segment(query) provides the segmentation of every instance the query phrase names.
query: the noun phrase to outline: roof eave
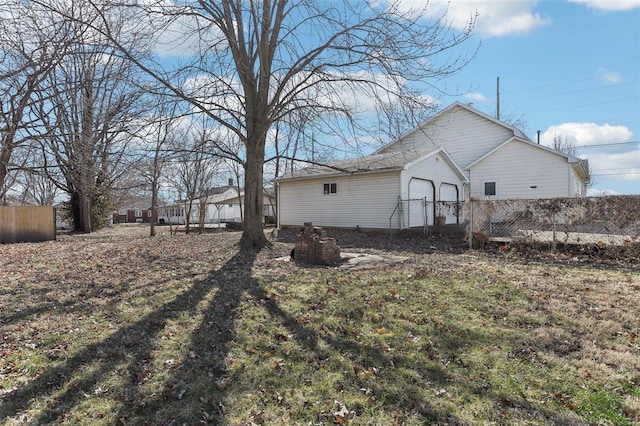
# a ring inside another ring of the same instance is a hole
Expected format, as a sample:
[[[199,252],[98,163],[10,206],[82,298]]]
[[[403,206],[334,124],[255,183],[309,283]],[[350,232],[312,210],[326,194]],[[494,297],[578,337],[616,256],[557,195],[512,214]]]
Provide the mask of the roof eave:
[[[289,176],[276,178],[276,182],[280,183],[284,181],[288,182],[293,181],[310,180],[327,178],[340,177],[359,175],[379,173],[385,173],[402,171],[403,167],[398,166],[394,167],[382,168],[366,170],[344,171],[337,171],[329,173],[324,174],[324,173],[302,176]]]

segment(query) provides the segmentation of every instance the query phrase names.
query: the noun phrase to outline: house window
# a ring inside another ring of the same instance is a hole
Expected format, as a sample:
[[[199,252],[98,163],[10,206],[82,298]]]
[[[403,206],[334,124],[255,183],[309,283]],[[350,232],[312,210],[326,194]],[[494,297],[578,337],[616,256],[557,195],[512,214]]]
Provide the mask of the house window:
[[[147,213],[147,217],[150,218],[152,217],[152,210],[148,210]]]
[[[233,204],[228,204],[229,209],[230,208],[233,208]]]
[[[142,217],[142,210],[140,210],[136,209],[135,212],[135,217]]]
[[[122,216],[126,216],[127,214],[127,210],[125,209],[122,209],[118,210],[118,215]]]
[[[325,195],[328,194],[336,194],[337,192],[337,184],[335,183],[325,183],[323,188],[323,192]]]
[[[492,182],[485,182],[484,185],[484,195],[487,196],[495,196],[496,194],[496,182],[494,181]]]

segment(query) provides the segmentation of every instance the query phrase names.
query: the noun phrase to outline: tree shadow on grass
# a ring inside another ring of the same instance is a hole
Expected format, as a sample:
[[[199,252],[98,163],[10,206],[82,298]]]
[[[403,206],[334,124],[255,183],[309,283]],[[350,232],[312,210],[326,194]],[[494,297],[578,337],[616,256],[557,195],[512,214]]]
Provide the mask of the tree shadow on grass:
[[[238,270],[250,271],[256,253],[248,254],[240,252],[234,256],[220,269],[212,273],[209,279],[197,282],[189,289],[152,312],[144,316],[138,321],[118,330],[105,339],[87,346],[61,364],[42,372],[36,379],[3,394],[0,406],[0,423],[14,416],[21,417],[24,412],[37,409],[33,404],[47,404],[33,423],[38,424],[64,420],[69,411],[95,392],[100,386],[120,365],[125,364],[133,376],[138,365],[148,360],[157,338],[167,322],[184,314],[195,315],[198,304],[214,289],[222,289],[220,296],[216,295],[214,304],[224,320],[220,326],[231,326],[233,322],[232,313],[234,304],[244,290],[241,286],[237,288],[226,280]],[[226,354],[225,350],[230,334],[220,335],[220,347],[219,362],[223,362]],[[126,387],[123,395],[118,396],[125,404],[128,399],[127,394],[135,384],[131,382],[131,386]]]
[[[345,380],[365,386],[360,380],[365,374],[364,369],[373,366],[391,366],[401,358],[390,355],[384,349],[353,340],[350,335],[335,330],[317,329],[300,321],[300,312],[288,312],[274,295],[264,287],[260,280],[252,277],[250,263],[235,262],[225,271],[215,273],[210,279],[218,280],[215,298],[204,313],[198,329],[194,330],[187,352],[189,356],[179,368],[173,370],[162,391],[147,399],[142,395],[130,398],[130,404],[123,405],[118,417],[128,424],[192,424],[197,422],[219,424],[233,424],[243,417],[249,422],[264,423],[262,416],[269,403],[275,406],[282,404],[282,394],[294,391],[282,387],[284,383],[303,386],[305,373],[280,370],[276,360],[265,378],[256,373],[250,380],[243,380],[246,369],[260,368],[256,365],[235,365],[230,353],[233,349],[252,353],[256,351],[251,342],[242,341],[238,324],[242,319],[237,311],[244,308],[264,310],[268,321],[274,323],[274,327],[267,332],[272,334],[274,329],[284,329],[286,335],[277,334],[266,336],[273,342],[281,338],[297,346],[306,356],[304,369],[312,376],[310,363],[318,360],[341,359],[332,372],[344,376]],[[413,411],[425,422],[438,422],[443,425],[458,425],[464,423],[446,413],[431,408],[431,404],[422,396],[411,392],[416,389],[405,382],[403,377],[392,378],[393,388],[373,384],[373,392],[389,416],[394,411]],[[234,418],[230,420],[225,404],[246,396],[244,392],[265,394],[253,413],[234,413]],[[432,366],[420,367],[420,373],[432,383],[442,387],[447,383],[448,375],[444,368]],[[330,412],[315,420],[323,424],[332,424],[337,419]],[[265,355],[252,358],[258,363],[265,363]],[[271,402],[268,394],[279,396]],[[232,275],[232,280],[219,279]],[[408,359],[405,364],[415,366]],[[289,373],[288,379],[281,378]],[[309,405],[306,410],[315,409]],[[237,382],[245,382],[236,386]]]
[[[242,375],[243,371],[230,365],[229,355],[237,335],[238,314],[243,298],[251,298],[266,311],[271,320],[288,330],[297,344],[316,359],[325,360],[338,352],[340,361],[337,373],[348,375],[357,382],[360,378],[348,354],[354,354],[364,366],[393,365],[392,356],[379,347],[363,344],[336,330],[328,332],[300,322],[294,313],[289,312],[265,290],[260,281],[252,276],[252,268],[258,253],[238,252],[205,279],[196,283],[172,300],[100,341],[86,346],[70,358],[41,372],[34,380],[3,394],[0,406],[0,423],[25,420],[33,424],[86,421],[105,422],[100,415],[93,419],[77,419],[72,411],[92,401],[91,397],[102,392],[109,393],[113,405],[104,407],[104,417],[123,424],[193,424],[198,422],[220,424],[229,423],[224,401],[228,398],[242,397],[224,381],[232,374]],[[201,318],[191,335],[175,366],[168,368],[161,380],[163,388],[152,391],[144,387],[149,365],[154,361],[156,347],[171,322],[184,316]],[[436,421],[442,424],[463,424],[446,413],[431,410],[429,402],[423,395],[412,395],[410,386],[403,387],[402,378],[393,377],[393,387],[374,386],[375,395],[385,411],[412,410],[426,422]],[[433,383],[445,384],[449,374],[442,368],[426,368],[421,372]],[[127,377],[120,377],[117,389],[103,388],[116,372],[124,372]],[[336,419],[329,416],[319,420],[331,423]],[[37,412],[37,417],[31,421],[27,414]]]

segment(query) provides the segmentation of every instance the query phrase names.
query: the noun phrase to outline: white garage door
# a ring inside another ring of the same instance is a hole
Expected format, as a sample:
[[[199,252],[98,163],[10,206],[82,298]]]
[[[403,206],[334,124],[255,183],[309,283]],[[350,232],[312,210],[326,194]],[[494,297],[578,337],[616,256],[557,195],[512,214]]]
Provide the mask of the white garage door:
[[[434,201],[434,187],[432,181],[416,178],[412,178],[409,183],[409,189],[408,193],[409,197],[407,208],[407,227],[418,227],[433,224],[434,218],[433,205]]]
[[[455,202],[459,201],[458,195],[458,191],[456,185],[446,183],[442,183],[440,187],[440,197],[441,215],[444,215],[446,218],[446,223],[449,224],[458,222],[457,214],[457,210]]]

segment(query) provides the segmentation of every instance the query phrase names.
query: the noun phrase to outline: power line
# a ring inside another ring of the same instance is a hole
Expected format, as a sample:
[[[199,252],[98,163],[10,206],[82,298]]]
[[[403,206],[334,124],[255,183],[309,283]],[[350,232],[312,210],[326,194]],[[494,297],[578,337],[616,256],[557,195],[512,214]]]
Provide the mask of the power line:
[[[608,173],[603,173],[591,174],[591,176],[618,176],[635,175],[640,174],[640,170],[633,172]]]
[[[564,110],[580,108],[614,103],[630,101],[638,101],[639,99],[637,96],[632,98],[627,98],[614,100],[610,101],[606,101],[588,104],[579,105],[566,107],[554,108],[546,108],[543,110],[534,111],[530,111],[527,113],[535,113]]]
[[[578,149],[592,148],[599,147],[617,146],[626,145],[631,145],[640,144],[640,140],[638,141],[633,141],[623,142],[611,143],[593,144],[576,146],[573,148]]]
[[[598,80],[602,80],[603,76],[596,76],[582,79],[572,80],[545,85],[535,86],[527,88],[519,89],[503,92],[501,94],[509,94],[537,90],[545,88],[561,86],[589,81]],[[619,74],[632,74],[636,75],[640,70],[636,69],[635,70],[631,70],[619,72]]]
[[[510,99],[509,101],[514,102],[539,99],[544,98],[548,98],[552,97],[578,93],[587,92],[606,89],[614,89],[620,87],[627,86],[631,85],[640,87],[640,81],[631,82],[622,84],[618,84],[614,86],[604,86],[592,88],[580,89],[571,91],[559,92],[553,92],[553,93],[523,98]]]

